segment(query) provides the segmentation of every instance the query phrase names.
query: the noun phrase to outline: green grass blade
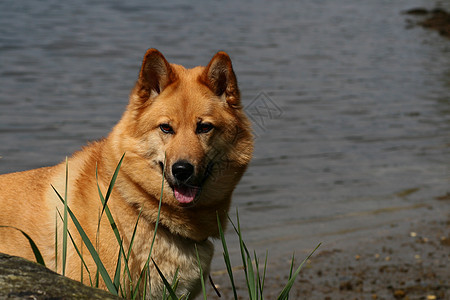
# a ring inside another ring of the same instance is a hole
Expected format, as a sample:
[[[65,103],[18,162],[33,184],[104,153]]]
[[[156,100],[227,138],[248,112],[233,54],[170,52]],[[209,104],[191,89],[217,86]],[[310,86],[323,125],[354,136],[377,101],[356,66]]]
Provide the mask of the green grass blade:
[[[114,172],[109,185],[105,198],[105,203],[104,201],[103,206],[102,215],[104,211],[108,200],[112,192],[112,190],[116,181],[119,171],[125,155],[125,153],[124,153],[121,158],[117,166],[116,167],[115,172]]]
[[[176,291],[178,286],[179,280],[178,273],[179,275],[179,268],[177,268],[173,278],[172,280],[172,284],[171,285],[173,290]]]
[[[124,158],[125,154],[123,154],[114,172],[111,180],[105,197],[102,194],[98,180],[98,170],[96,166],[96,182],[99,195],[101,201],[103,205],[99,220],[104,212],[107,217],[111,227],[115,235],[117,241],[120,246],[120,250],[125,260],[124,267],[130,281],[132,281],[131,271],[129,269],[128,261],[131,250],[131,244],[127,255],[126,256],[125,251],[123,248],[122,238],[121,237],[114,219],[107,204],[111,194],[114,186],[122,163]],[[99,222],[100,224],[100,219]]]
[[[154,232],[151,244],[150,249],[146,263],[146,264],[149,269],[149,264],[151,257],[152,252],[155,240],[156,240],[156,236],[159,222],[160,218],[160,214],[161,210],[163,193],[164,187],[165,169],[166,161],[166,157],[164,158],[163,169],[162,177],[161,190],[160,197],[159,201],[158,212],[154,230]],[[142,271],[141,274],[140,276],[142,276]]]
[[[125,271],[123,271],[122,279],[122,283],[120,287],[120,291],[121,293],[120,297],[123,298],[127,298],[127,287],[126,280]],[[131,293],[132,289],[132,288],[130,288],[129,290]],[[135,298],[130,298],[133,299]]]
[[[238,298],[234,280],[230,258],[223,230],[218,213],[217,214],[217,220],[220,237],[221,241],[222,241],[223,251],[223,255],[227,270],[231,282],[234,298],[236,300],[238,300]]]
[[[248,256],[246,257],[247,261],[247,266],[248,270],[247,271],[248,274],[248,278],[247,282],[250,293],[249,295],[250,299],[255,300],[257,299],[256,293],[256,289],[254,273],[252,261],[250,256]]]
[[[179,268],[177,268],[174,275],[172,279],[171,288],[172,286],[173,291],[177,291],[176,290],[178,286],[179,280],[178,276],[179,270]],[[167,290],[165,286],[164,285],[163,294],[163,298],[161,299],[165,299],[168,297],[166,296]]]
[[[65,182],[65,194],[63,203],[64,205],[64,210],[63,215],[64,213],[63,224],[63,239],[62,244],[63,242],[62,257],[62,275],[65,276],[66,265],[67,257],[67,243],[68,221],[68,217],[67,213],[68,205],[68,194],[67,196],[68,188],[68,159],[66,156]]]
[[[86,263],[83,257],[83,254],[76,245],[74,240],[70,232],[69,230],[68,235],[76,251],[80,258],[82,266],[84,266],[85,270],[87,271],[91,287],[93,285],[92,280],[90,272]],[[82,275],[84,273],[81,273],[81,277]]]
[[[59,212],[55,212],[55,270],[53,271],[58,272],[58,221],[57,217]]]
[[[293,270],[294,266],[295,257],[295,253],[294,252],[291,260],[291,262],[289,276],[288,278],[291,279],[292,277]]]
[[[293,268],[294,270],[295,257],[295,253],[293,253],[291,261],[289,274],[288,281],[292,278]],[[290,299],[289,298],[289,292],[286,296],[286,300]]]
[[[163,274],[153,259],[152,257],[151,259],[163,282],[168,291],[170,295],[173,300],[178,299],[178,298],[175,293],[172,287]]]
[[[245,277],[250,299],[255,299],[254,294],[254,281],[253,283],[250,277],[254,278],[253,277],[252,274],[249,274],[250,270],[253,272],[253,268],[248,250],[243,240],[240,227],[240,223],[238,210],[236,208],[237,222],[237,228],[234,224],[230,219],[230,222],[234,228],[238,235],[241,254]]]
[[[81,258],[80,269],[80,273],[81,271],[80,278],[81,276],[80,282],[84,284],[83,279],[84,279],[83,276],[84,275],[83,268],[83,244],[81,244],[81,247],[80,254],[79,254]],[[70,235],[70,232],[69,233]],[[87,267],[86,268],[87,270]]]
[[[260,289],[261,299],[264,299],[263,294],[265,281],[267,265],[268,257],[268,251],[266,250],[265,262],[264,267],[262,281],[260,285]]]
[[[199,267],[201,283],[203,295],[204,300],[208,299],[207,298],[206,293],[205,282],[204,284],[203,270],[201,264],[201,263],[198,252],[197,244],[195,244],[195,249],[197,258],[198,266]]]
[[[240,227],[240,222],[238,210],[236,208],[237,228],[235,225],[232,220],[228,217],[229,220],[235,231],[240,238],[240,244],[242,247],[242,251],[246,252],[245,253],[244,257],[249,256],[250,256],[248,249],[243,241],[242,235]],[[241,244],[242,241],[242,246]]]
[[[126,261],[128,261],[131,254],[132,246],[133,246],[136,233],[138,225],[138,223],[140,219],[142,212],[142,207],[141,209],[138,216],[134,227],[132,236],[131,238],[129,247],[128,252],[126,257]]]
[[[147,286],[147,279],[149,279],[148,272],[149,274],[149,269],[146,269],[145,275],[144,286],[143,296],[142,299],[145,300],[146,300]],[[151,289],[150,292],[150,298],[152,298],[151,293]],[[150,280],[148,284],[150,285]]]
[[[136,233],[138,224],[139,221],[142,213],[142,208],[141,208],[135,224],[128,251],[127,255],[124,258],[125,262],[124,263],[125,267],[125,271],[128,276],[130,287],[130,292],[132,296],[132,299],[136,299],[139,286],[140,282],[140,278],[138,281],[136,287],[133,292],[133,284],[130,269],[129,271],[129,266],[128,264],[131,253],[133,246]],[[144,298],[145,300],[146,288],[144,288]],[[145,280],[144,287],[147,287],[146,286],[146,282]],[[121,247],[121,251],[123,251],[123,247]],[[124,275],[124,281],[125,279],[125,273]],[[123,284],[125,287],[125,282]]]
[[[89,277],[90,284],[92,287],[92,281],[90,272],[87,265],[84,260],[82,250],[82,248],[80,252],[80,250],[77,246],[69,230],[68,233],[68,237],[69,237],[71,241],[73,246],[77,253],[80,258],[82,266],[86,269],[87,272]],[[63,218],[61,214],[57,208],[57,213],[62,221]],[[81,282],[82,280],[83,272],[81,272]]]
[[[164,189],[165,168],[166,162],[166,157],[165,155],[163,166],[162,179],[161,186],[161,190],[159,202],[158,211],[157,217],[155,225],[154,232],[151,244],[150,249],[146,263],[146,268],[148,271],[148,275],[150,278],[150,269],[149,264],[150,260],[152,260],[160,276],[162,275],[156,264],[151,257],[153,248],[156,238],[157,231],[160,218],[160,214],[161,210],[163,193]],[[143,270],[140,275],[139,280],[140,281],[143,275]],[[168,283],[166,279],[162,276],[163,281],[167,282]],[[176,297],[174,293],[173,293],[172,297],[175,296],[173,299],[177,299]],[[150,286],[150,296],[151,294],[151,284]],[[150,283],[150,279],[149,277],[149,281]]]
[[[140,276],[137,281],[133,291],[132,292],[132,299],[136,299],[138,296],[140,283],[143,277],[145,285],[147,281],[147,272],[148,272],[146,267],[144,267],[144,268],[141,272]],[[147,288],[144,288],[144,294],[146,289]],[[131,288],[132,290],[132,287]]]
[[[18,228],[12,226],[8,226],[0,225],[0,228],[9,228],[17,230],[21,232],[28,241],[31,247],[37,263],[41,264],[41,265],[45,266],[45,263],[43,257],[34,241],[32,239],[27,233]]]
[[[159,222],[162,203],[162,199],[164,187],[165,169],[166,159],[164,159],[162,178],[161,188],[161,192],[160,196],[159,203],[157,218],[155,225],[154,232],[151,244],[150,249],[145,266],[147,266],[141,272],[135,290],[133,294],[137,294],[138,290],[139,284],[143,276],[145,276],[146,271],[148,268],[148,274],[150,277],[149,265],[150,259],[151,261],[151,256],[155,240],[156,240],[156,235]],[[150,295],[151,293],[151,284],[149,287],[150,291]]]
[[[106,213],[108,220],[113,231],[116,237],[116,240],[120,243],[121,238],[116,224],[109,209],[107,205],[107,203],[109,199],[109,195],[108,194],[105,198],[103,195],[100,188],[98,181],[98,171],[96,166],[96,182],[98,190],[99,196],[103,206],[99,218],[99,223],[103,213]],[[111,182],[108,188],[108,192],[110,195],[110,190],[112,190],[112,185],[115,183]],[[116,171],[113,176],[113,177],[118,175],[115,173],[119,171],[118,170],[116,167]]]
[[[71,219],[78,231],[83,241],[95,262],[109,292],[115,295],[118,295],[118,291],[116,290],[114,285],[109,275],[98,254],[87,235],[80,224],[76,217],[70,209],[71,208],[67,207],[67,211]],[[65,202],[54,187],[53,189],[57,194],[61,201]]]
[[[317,247],[305,258],[289,280],[285,287],[284,288],[281,292],[277,299],[280,300],[284,300],[288,299],[288,296],[291,289],[294,283],[296,278],[305,262],[311,257],[316,250],[320,247],[321,243],[319,243]]]
[[[235,225],[229,217],[229,220],[234,229],[237,234],[239,238],[240,249],[241,253],[242,261],[244,269],[245,273],[246,271],[246,264],[245,253],[243,248],[243,244],[242,237],[240,231],[240,229],[235,226]]]
[[[255,270],[256,275],[255,280],[255,289],[256,299],[262,298],[262,295],[260,294],[261,288],[261,276],[259,270],[259,260],[256,254],[256,251],[254,251]]]
[[[101,217],[101,213],[99,209],[98,213],[98,217],[97,228],[95,238],[95,248],[94,248],[98,253],[100,248],[99,247],[100,233]],[[99,288],[99,269],[97,265],[96,272],[96,283],[95,287],[98,288]]]
[[[99,281],[100,275],[98,266],[97,265],[95,279],[95,283],[94,287],[97,288],[99,288]]]
[[[116,288],[116,290],[119,290],[120,284],[121,265],[122,252],[119,248],[118,261],[117,259],[116,269],[113,281],[114,285]],[[120,244],[120,248],[122,248],[122,241]]]
[[[142,297],[142,300],[146,300],[147,283],[147,279],[148,269],[146,269],[145,275],[144,279],[145,277],[144,284],[144,289]],[[133,298],[134,300],[134,297]]]
[[[165,285],[163,288],[162,300],[163,299],[167,299],[167,289]]]

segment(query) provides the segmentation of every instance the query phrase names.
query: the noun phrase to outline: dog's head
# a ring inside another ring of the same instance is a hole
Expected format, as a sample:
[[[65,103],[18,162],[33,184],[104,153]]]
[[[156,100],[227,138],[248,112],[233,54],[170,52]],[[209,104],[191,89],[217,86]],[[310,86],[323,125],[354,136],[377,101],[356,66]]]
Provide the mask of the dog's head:
[[[128,108],[122,119],[122,151],[126,151],[127,169],[128,176],[144,191],[159,199],[161,184],[164,180],[163,200],[166,205],[181,207],[220,207],[228,209],[232,191],[240,179],[250,160],[253,148],[253,141],[249,122],[242,109],[237,81],[229,56],[224,52],[218,52],[211,60],[207,66],[188,69],[178,65],[170,64],[158,50],[150,48],[145,55],[136,85],[131,94]]]

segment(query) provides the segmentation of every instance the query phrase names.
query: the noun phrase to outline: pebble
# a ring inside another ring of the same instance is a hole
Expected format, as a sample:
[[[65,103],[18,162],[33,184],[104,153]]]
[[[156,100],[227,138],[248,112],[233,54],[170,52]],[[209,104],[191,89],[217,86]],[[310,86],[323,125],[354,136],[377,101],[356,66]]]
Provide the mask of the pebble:
[[[394,293],[394,297],[399,299],[405,297],[406,294],[404,290],[395,290]]]

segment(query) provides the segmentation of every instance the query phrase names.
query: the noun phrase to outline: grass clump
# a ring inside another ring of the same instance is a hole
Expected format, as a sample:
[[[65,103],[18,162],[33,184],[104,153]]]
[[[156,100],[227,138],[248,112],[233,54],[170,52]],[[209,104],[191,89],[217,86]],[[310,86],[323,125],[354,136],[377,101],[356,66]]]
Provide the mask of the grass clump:
[[[229,220],[239,238],[239,243],[243,269],[245,277],[245,285],[248,291],[248,299],[253,300],[260,300],[264,299],[264,286],[267,267],[268,256],[268,252],[266,251],[264,266],[261,273],[259,260],[256,252],[250,253],[243,239],[240,224],[239,214],[237,210],[236,211],[237,227],[229,217]],[[320,244],[302,261],[293,274],[294,262],[294,254],[292,258],[289,278],[287,282],[277,298],[279,300],[289,300],[289,293],[301,269],[304,264],[320,246]],[[237,290],[235,282],[229,254],[223,230],[219,218],[217,218],[218,226],[223,249],[223,256],[229,278],[231,285],[234,298],[236,300],[238,299]]]
[[[68,181],[68,162],[66,158],[66,184],[63,198],[53,186],[55,192],[64,205],[64,212],[56,211],[63,223],[62,275],[65,275],[67,256],[68,239],[69,239],[81,260],[81,268],[86,270],[88,277],[88,285],[98,288],[100,276],[104,282],[108,291],[114,295],[129,299],[146,299],[146,293],[151,293],[151,289],[144,288],[142,294],[139,293],[139,286],[147,287],[150,279],[149,265],[151,260],[165,286],[163,298],[172,300],[189,299],[189,295],[184,295],[178,298],[176,292],[178,281],[178,270],[170,282],[163,274],[151,256],[156,236],[160,215],[164,182],[162,182],[157,219],[150,249],[146,263],[137,280],[133,282],[132,275],[128,264],[136,231],[142,211],[138,215],[128,251],[124,249],[123,242],[113,217],[108,207],[108,203],[122,163],[125,153],[120,160],[111,179],[105,197],[101,191],[98,182],[98,173],[96,175],[99,197],[102,204],[102,210],[99,214],[98,227],[99,229],[101,217],[106,216],[113,231],[119,246],[116,268],[112,278],[108,273],[98,253],[99,235],[96,236],[96,247],[91,241],[69,206],[67,195]],[[238,211],[237,212],[237,226],[228,218],[239,238],[239,244],[245,281],[248,293],[248,300],[264,300],[264,284],[266,275],[268,256],[266,252],[263,268],[260,271],[260,262],[255,252],[251,253],[248,249],[242,236]],[[234,300],[238,299],[237,288],[223,228],[217,215],[217,223],[223,250],[223,257],[232,289]],[[289,300],[289,293],[303,265],[318,248],[320,243],[302,262],[294,271],[294,256],[292,257],[289,278],[277,299],[282,300]],[[27,238],[34,253],[37,262],[45,266],[45,262],[37,246],[27,234],[19,229],[13,228],[20,231]],[[85,247],[97,266],[94,279],[84,260],[83,253]],[[80,248],[76,245],[72,235],[68,228],[68,220],[72,221],[83,243]],[[196,248],[197,259],[201,278],[202,292],[203,299],[208,299],[199,256]],[[55,230],[55,251],[56,261],[58,251],[57,246],[58,236]],[[79,280],[83,283],[83,271]]]

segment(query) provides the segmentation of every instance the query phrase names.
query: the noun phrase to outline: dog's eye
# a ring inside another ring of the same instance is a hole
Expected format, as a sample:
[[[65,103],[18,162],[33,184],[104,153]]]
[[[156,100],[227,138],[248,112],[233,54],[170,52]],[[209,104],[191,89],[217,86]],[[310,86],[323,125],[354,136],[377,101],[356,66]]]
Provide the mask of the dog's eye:
[[[210,123],[202,123],[198,122],[196,130],[197,134],[207,133],[213,129],[215,127]]]
[[[159,126],[162,132],[168,134],[172,134],[174,133],[173,129],[169,124],[165,123],[161,124],[159,125],[161,126]]]

